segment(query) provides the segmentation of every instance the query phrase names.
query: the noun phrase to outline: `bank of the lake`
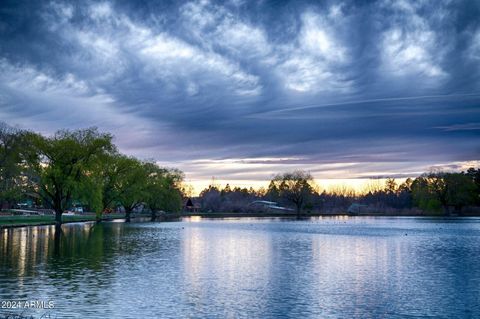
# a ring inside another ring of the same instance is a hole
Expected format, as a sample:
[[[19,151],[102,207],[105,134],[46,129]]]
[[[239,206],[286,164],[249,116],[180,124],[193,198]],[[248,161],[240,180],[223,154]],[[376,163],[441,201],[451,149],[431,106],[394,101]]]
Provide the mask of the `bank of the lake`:
[[[197,212],[195,213],[169,213],[157,214],[156,221],[178,221],[183,218],[194,217],[208,218],[213,219],[236,218],[297,218],[296,212],[277,212],[255,213],[216,212],[204,213],[206,212]],[[20,215],[14,215],[10,216],[0,216],[0,228],[11,228],[33,226],[43,226],[55,224],[54,216],[50,215],[32,215],[28,216]],[[386,217],[433,217],[442,218],[446,217],[450,218],[461,217],[479,217],[478,213],[467,216],[445,216],[442,214],[426,214],[420,211],[407,211],[402,214],[382,213],[356,215],[347,213],[326,214],[324,213],[305,213],[300,216],[302,218],[321,217],[344,216]],[[95,215],[91,214],[85,214],[81,215],[66,215],[62,216],[63,224],[72,223],[96,221]],[[102,217],[101,221],[121,220],[125,218],[125,214],[109,214]],[[136,219],[147,220],[151,218],[151,213],[133,214],[132,218]]]
[[[197,217],[217,219],[230,218],[297,218],[297,213],[241,213],[219,212],[217,213],[172,213],[157,215],[156,221],[177,221],[183,218],[190,217]],[[0,216],[0,229],[5,228],[12,228],[34,226],[40,226],[55,225],[55,219],[53,215],[8,215],[6,216]],[[96,215],[66,215],[62,216],[62,222],[65,224],[71,223],[88,222],[96,221]],[[346,213],[332,214],[325,214],[313,213],[311,214],[305,214],[301,215],[301,218],[305,218],[325,216],[343,216],[350,215]],[[110,214],[101,218],[101,221],[108,221],[125,219],[125,214]],[[131,216],[134,218],[148,219],[152,216],[149,214],[138,214]],[[377,214],[369,216],[394,216],[390,215]],[[417,215],[407,215],[410,216],[419,216]]]
[[[55,225],[55,217],[52,215],[8,215],[6,216],[0,216],[0,228],[13,228],[17,227],[38,226]],[[68,223],[89,222],[97,220],[95,215],[66,215],[62,217],[62,222],[66,224]],[[124,218],[126,216],[123,214],[110,214],[110,215],[102,217],[101,221],[107,221]]]

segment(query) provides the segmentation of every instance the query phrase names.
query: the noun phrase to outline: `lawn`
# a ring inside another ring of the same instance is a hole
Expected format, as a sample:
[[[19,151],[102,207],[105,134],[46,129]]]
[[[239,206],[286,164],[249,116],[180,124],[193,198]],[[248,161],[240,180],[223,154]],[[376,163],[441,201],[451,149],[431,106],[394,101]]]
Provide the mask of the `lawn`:
[[[32,225],[55,224],[54,215],[43,215],[45,216],[37,215],[26,216],[20,215],[12,216],[0,216],[0,227],[5,226]],[[92,214],[84,214],[86,215],[63,216],[62,218],[63,222],[71,222],[94,221],[96,216]],[[103,216],[103,220],[107,220],[119,218],[124,218],[124,214],[107,214],[109,215]]]

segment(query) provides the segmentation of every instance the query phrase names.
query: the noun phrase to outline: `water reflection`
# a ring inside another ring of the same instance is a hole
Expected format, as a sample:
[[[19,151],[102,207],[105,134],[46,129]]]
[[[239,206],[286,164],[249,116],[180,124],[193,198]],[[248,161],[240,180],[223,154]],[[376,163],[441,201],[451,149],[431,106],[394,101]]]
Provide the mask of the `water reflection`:
[[[222,228],[205,230],[205,229],[194,227],[187,227],[184,233],[184,239],[181,253],[184,257],[183,270],[186,276],[186,282],[188,302],[194,306],[195,313],[209,315],[214,299],[219,306],[229,304],[231,307],[218,307],[217,311],[223,317],[237,317],[245,305],[253,305],[257,310],[263,307],[265,289],[268,285],[269,275],[269,263],[273,257],[268,234],[253,230],[231,231],[225,232]]]
[[[240,219],[212,220],[197,218],[171,223],[106,223],[97,225],[93,223],[65,225],[62,233],[56,233],[53,226],[0,230],[0,300],[19,299],[55,300],[53,316],[61,317],[118,318],[158,317],[167,318],[189,317],[196,318],[301,318],[428,317],[474,317],[480,315],[480,221],[476,219],[452,221],[411,218],[360,218],[336,217],[304,220],[264,219]]]
[[[115,274],[114,262],[115,252],[120,243],[118,239],[122,236],[121,227],[109,227],[97,226],[93,223],[66,225],[61,233],[55,231],[55,226],[49,226],[3,230],[0,240],[1,253],[0,258],[0,281],[4,284],[0,289],[0,300],[29,300],[33,298],[37,300],[58,300],[61,295],[62,302],[58,305],[66,311],[69,306],[70,300],[75,300],[80,293],[84,295],[84,302],[95,302],[99,294],[103,293],[100,288],[109,286]]]

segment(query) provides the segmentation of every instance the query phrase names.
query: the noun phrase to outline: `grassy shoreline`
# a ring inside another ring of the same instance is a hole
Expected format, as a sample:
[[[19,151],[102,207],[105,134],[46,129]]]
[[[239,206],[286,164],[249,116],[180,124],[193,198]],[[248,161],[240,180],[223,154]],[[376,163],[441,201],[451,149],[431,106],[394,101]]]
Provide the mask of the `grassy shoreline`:
[[[13,215],[11,216],[0,216],[0,229],[5,228],[34,226],[55,225],[55,217],[52,215],[43,215],[23,216],[24,215],[17,216]],[[76,215],[74,216],[62,216],[63,223],[88,222],[95,221],[97,216],[93,215]],[[102,217],[102,221],[107,221],[117,219],[121,219],[126,216],[123,214],[110,214],[110,215]]]
[[[294,218],[298,216],[294,213],[263,213],[259,214],[245,213],[236,213],[222,212],[220,213],[200,213],[178,214],[173,213],[169,214],[164,214],[157,217],[156,221],[177,221],[183,218],[193,217],[210,218],[214,219],[221,218]],[[55,224],[54,216],[0,216],[0,229],[36,226],[46,226]],[[413,214],[399,214],[395,215],[389,214],[366,214],[354,215],[346,213],[328,214],[312,213],[310,214],[303,214],[300,218],[319,217],[332,217],[336,216],[365,217],[449,217],[453,218],[460,217],[480,217],[479,215],[457,216],[443,216],[435,215]],[[63,224],[71,223],[88,222],[92,222],[96,220],[96,215],[77,215],[73,216],[62,216]],[[101,221],[112,221],[126,218],[124,214],[110,214],[102,217]],[[141,218],[150,218],[151,214],[132,215],[132,219]]]

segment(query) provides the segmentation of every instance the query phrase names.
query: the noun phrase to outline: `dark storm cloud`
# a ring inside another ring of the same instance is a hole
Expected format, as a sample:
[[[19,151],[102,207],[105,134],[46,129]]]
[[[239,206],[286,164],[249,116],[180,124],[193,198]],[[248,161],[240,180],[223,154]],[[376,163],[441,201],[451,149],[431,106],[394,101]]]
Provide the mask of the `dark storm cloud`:
[[[243,1],[225,2],[203,1],[158,1],[52,2],[20,1],[2,2],[0,10],[0,116],[7,122],[49,133],[63,127],[99,126],[116,134],[118,143],[124,151],[180,166],[198,178],[221,174],[236,177],[249,171],[257,172],[256,178],[267,178],[271,171],[292,167],[304,167],[321,176],[331,163],[341,164],[350,177],[361,177],[371,171],[401,176],[438,164],[459,166],[462,162],[478,160],[480,152],[480,4],[475,1]],[[243,158],[261,158],[259,163],[236,161]],[[199,159],[231,160],[198,164]]]

